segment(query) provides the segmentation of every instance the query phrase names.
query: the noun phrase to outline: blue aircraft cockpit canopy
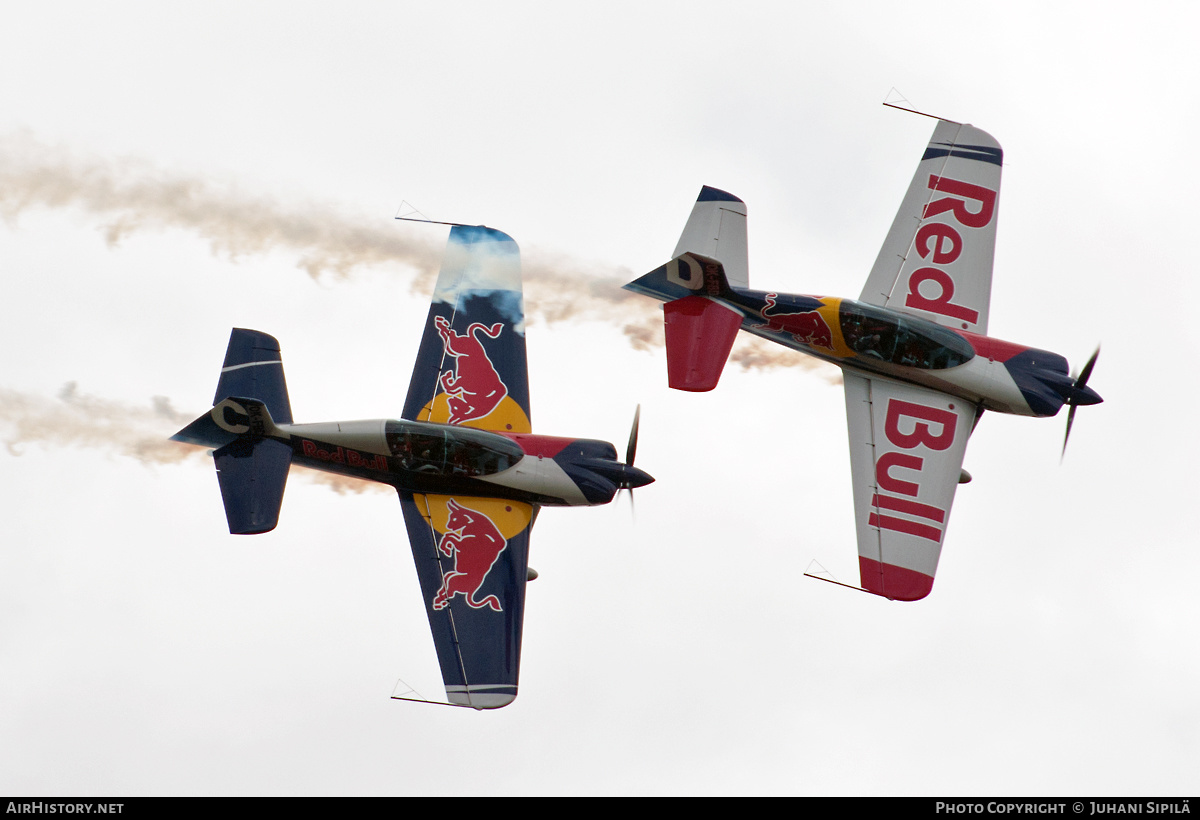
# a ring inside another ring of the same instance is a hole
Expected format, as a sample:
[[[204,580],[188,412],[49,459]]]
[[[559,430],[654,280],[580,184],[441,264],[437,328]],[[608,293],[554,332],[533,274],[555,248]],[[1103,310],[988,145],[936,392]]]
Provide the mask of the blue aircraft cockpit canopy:
[[[472,477],[497,474],[516,464],[525,454],[520,446],[504,436],[475,428],[457,427],[403,420],[390,420],[385,423],[385,440],[392,456],[400,461],[404,469],[434,475]]]

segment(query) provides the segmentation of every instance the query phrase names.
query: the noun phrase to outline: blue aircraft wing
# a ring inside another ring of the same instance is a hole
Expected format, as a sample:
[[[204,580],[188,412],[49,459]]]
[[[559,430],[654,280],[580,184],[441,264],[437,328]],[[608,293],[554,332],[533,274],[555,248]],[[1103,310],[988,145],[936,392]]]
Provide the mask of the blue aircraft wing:
[[[406,419],[461,425],[502,432],[530,433],[529,393],[519,246],[503,232],[481,226],[454,226],[451,231],[426,322],[403,413]]]
[[[517,694],[530,532],[535,509],[529,504],[500,499],[411,494],[399,493],[424,600],[449,704],[483,709],[500,708],[512,702]]]
[[[528,562],[529,535],[537,509],[531,504],[496,498],[399,493],[448,702],[481,709],[506,706],[516,697]],[[402,416],[408,419],[511,433],[531,433],[521,270],[518,245],[503,232],[480,226],[454,226],[450,234],[428,315]]]

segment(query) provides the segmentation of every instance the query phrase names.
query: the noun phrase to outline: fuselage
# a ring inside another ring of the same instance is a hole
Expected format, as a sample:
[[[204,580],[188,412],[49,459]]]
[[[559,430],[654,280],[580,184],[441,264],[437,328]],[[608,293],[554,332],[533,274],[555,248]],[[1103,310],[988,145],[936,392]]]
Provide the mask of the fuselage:
[[[696,299],[711,299],[742,315],[742,329],[864,375],[913,383],[951,394],[990,411],[1031,416],[1054,416],[1068,400],[1087,405],[1101,400],[1090,388],[1076,389],[1065,358],[1058,354],[946,327],[908,314],[848,299],[788,294],[730,288],[719,296],[689,297]]]
[[[618,461],[616,449],[609,442],[527,434],[503,434],[462,426],[391,419],[380,419],[304,424],[280,424],[253,418],[258,408],[233,398],[219,402],[210,413],[211,425],[189,427],[193,434],[176,438],[216,448],[250,435],[284,442],[292,449],[291,464],[391,485],[401,492],[505,498],[539,505],[576,506],[607,504],[620,488],[636,488],[654,481],[647,473]]]

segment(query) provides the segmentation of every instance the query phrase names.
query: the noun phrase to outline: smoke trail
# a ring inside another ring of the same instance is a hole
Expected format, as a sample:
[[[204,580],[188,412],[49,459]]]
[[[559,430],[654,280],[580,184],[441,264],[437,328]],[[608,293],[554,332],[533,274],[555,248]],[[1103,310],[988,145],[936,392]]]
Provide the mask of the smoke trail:
[[[176,411],[167,397],[155,396],[147,406],[130,405],[79,393],[75,382],[65,384],[56,400],[0,388],[0,431],[4,432],[4,444],[11,454],[20,456],[27,445],[93,449],[133,458],[148,466],[182,463],[210,464],[206,449],[168,440],[171,435],[198,415]],[[341,493],[380,489],[393,492],[388,486],[319,471],[303,470],[301,474],[308,479]]]
[[[0,137],[0,216],[12,224],[29,209],[73,209],[97,220],[110,247],[138,231],[176,229],[187,231],[207,242],[213,254],[235,258],[278,250],[296,255],[298,267],[314,278],[348,279],[360,268],[394,264],[409,270],[413,291],[431,294],[441,255],[441,247],[407,235],[390,224],[375,227],[374,220],[323,203],[281,204],[269,197],[250,195],[208,179],[167,173],[135,159],[109,160],[76,157],[64,149],[48,147],[24,133]],[[621,289],[635,274],[626,270],[602,272],[569,257],[533,250],[522,254],[528,318],[552,323],[569,320],[602,322],[621,330],[635,349],[658,348],[664,344],[659,303]],[[741,333],[733,359],[744,369],[816,365],[803,357],[782,356],[765,341]]]
[[[234,258],[281,249],[298,255],[297,265],[315,279],[325,274],[344,278],[359,267],[391,262],[406,265],[427,276],[436,267],[440,251],[430,244],[398,237],[397,232],[363,226],[367,221],[308,205],[285,207],[267,197],[248,195],[205,179],[167,174],[133,159],[110,161],[76,158],[63,150],[46,147],[24,134],[0,138],[0,216],[11,222],[29,208],[75,209],[100,220],[106,241],[113,247],[125,237],[141,230],[175,228],[192,232],[208,243],[213,253]]]
[[[60,447],[81,447],[105,450],[118,455],[133,457],[147,464],[165,464],[176,463],[203,451],[178,446],[166,438],[189,420],[174,410],[166,398],[156,396],[148,407],[135,407],[80,394],[72,382],[65,385],[56,400],[0,388],[0,425],[9,428],[4,440],[8,451],[15,455],[22,455],[22,444],[48,444]]]
[[[138,231],[184,229],[206,242],[214,254],[231,258],[282,251],[295,255],[298,267],[314,278],[350,279],[359,269],[383,265],[399,266],[409,272],[413,291],[431,293],[443,247],[407,235],[390,224],[374,228],[372,220],[325,204],[282,205],[270,197],[250,195],[208,179],[162,172],[139,160],[83,159],[20,134],[0,137],[0,217],[13,224],[28,209],[72,209],[98,221],[110,247]],[[96,449],[136,459],[149,466],[201,460],[207,451],[169,440],[169,436],[197,415],[177,412],[166,397],[154,397],[147,406],[136,406],[81,394],[72,381],[53,399],[0,388],[0,439],[14,456],[28,445]],[[602,322],[621,330],[636,350],[654,349],[664,345],[660,305],[621,288],[634,274],[625,270],[599,272],[573,258],[527,249],[522,260],[528,315],[551,324],[569,320]],[[743,333],[730,359],[745,369],[818,365],[792,352]],[[387,486],[322,472],[304,470],[306,476],[343,494]]]
[[[747,334],[739,334],[738,343],[730,354],[729,361],[738,365],[744,370],[760,370],[768,368],[785,368],[798,367],[806,369],[822,377],[830,384],[839,386],[843,384],[842,371],[834,365],[825,364],[793,349],[770,343],[758,337],[752,337]],[[752,343],[743,344],[744,340]]]

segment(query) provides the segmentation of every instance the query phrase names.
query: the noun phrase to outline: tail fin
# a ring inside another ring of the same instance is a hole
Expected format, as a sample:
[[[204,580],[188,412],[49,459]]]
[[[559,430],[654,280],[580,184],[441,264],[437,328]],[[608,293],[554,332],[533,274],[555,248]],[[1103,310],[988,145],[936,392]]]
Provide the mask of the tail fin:
[[[676,248],[672,261],[628,284],[624,288],[665,301],[664,309],[669,387],[695,392],[712,390],[717,384],[743,319],[742,314],[727,304],[715,300],[730,294],[731,288],[748,289],[748,252],[745,205],[739,197],[705,185],[699,195]]]
[[[695,204],[673,255],[679,257],[689,252],[714,259],[722,264],[730,285],[736,288],[748,288],[748,270],[747,211],[742,199],[723,191],[704,185]]]
[[[231,334],[213,403],[213,409],[172,436],[172,440],[215,448],[229,444],[245,432],[247,425],[261,425],[264,418],[273,427],[274,423],[291,424],[292,418],[278,341],[274,337],[258,331],[235,328]],[[251,417],[249,407],[254,404],[261,405],[266,414]],[[272,433],[258,430],[259,437]]]
[[[232,396],[254,397],[264,403],[277,423],[288,424],[293,423],[278,341],[268,334],[253,330],[234,328],[231,333],[213,404]]]
[[[273,530],[277,523],[291,458],[291,447],[275,423],[291,423],[292,418],[278,343],[272,336],[254,330],[234,329],[231,334],[212,409],[172,436],[173,440],[217,448],[213,454],[229,529],[232,534],[256,534]]]

